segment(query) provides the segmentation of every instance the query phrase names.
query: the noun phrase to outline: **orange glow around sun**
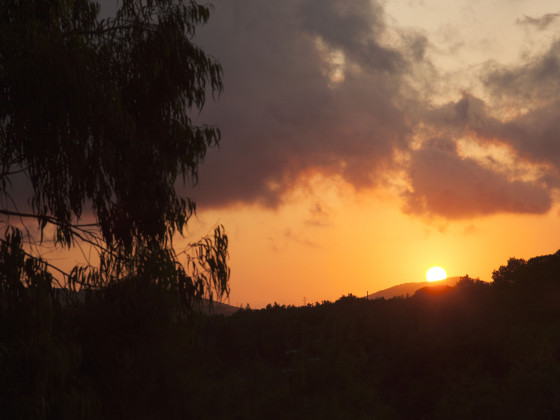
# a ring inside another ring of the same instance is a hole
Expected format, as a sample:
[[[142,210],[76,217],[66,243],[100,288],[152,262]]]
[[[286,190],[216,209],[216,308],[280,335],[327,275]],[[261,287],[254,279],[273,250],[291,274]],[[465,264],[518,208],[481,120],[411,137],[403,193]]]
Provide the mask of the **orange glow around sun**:
[[[427,271],[426,276],[428,282],[430,282],[442,280],[447,278],[447,276],[446,272],[443,268],[435,266],[436,267],[432,267]]]

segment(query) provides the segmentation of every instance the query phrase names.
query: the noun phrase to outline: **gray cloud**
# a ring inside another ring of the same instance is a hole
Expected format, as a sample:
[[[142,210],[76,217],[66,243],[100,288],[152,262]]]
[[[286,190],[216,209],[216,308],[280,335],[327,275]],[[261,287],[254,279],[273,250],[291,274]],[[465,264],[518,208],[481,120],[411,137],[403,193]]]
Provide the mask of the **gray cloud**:
[[[533,26],[540,30],[544,30],[548,28],[551,24],[557,20],[560,15],[559,13],[549,13],[536,18],[528,16],[524,16],[523,18],[517,20],[517,23],[523,25],[528,25]]]
[[[560,167],[560,122],[558,117],[560,114],[560,102],[555,102],[546,106],[528,113],[504,124],[501,137],[502,141],[510,145],[516,150],[520,157],[530,162],[546,165],[548,167],[549,175],[557,174]]]
[[[430,92],[416,92],[407,81],[419,75],[427,80],[414,80],[416,87],[439,83],[437,72],[425,56],[430,43],[424,34],[401,30],[399,48],[382,43],[386,29],[383,9],[379,3],[362,0],[351,2],[340,0],[289,0],[274,3],[251,0],[228,1],[218,0],[210,24],[198,35],[200,44],[223,63],[225,90],[218,103],[209,105],[202,115],[204,121],[215,123],[222,129],[223,138],[220,150],[211,150],[200,172],[200,185],[194,197],[204,206],[219,207],[242,203],[274,207],[280,205],[284,196],[306,177],[317,173],[340,177],[357,189],[378,186],[392,170],[405,169],[411,187],[404,196],[406,212],[418,215],[436,215],[455,219],[507,212],[540,214],[549,210],[552,204],[550,188],[560,185],[555,167],[560,167],[560,142],[556,141],[558,107],[554,101],[560,91],[560,42],[554,43],[546,53],[521,65],[508,67],[488,63],[483,74],[484,86],[493,98],[492,104],[465,92],[461,99],[434,108],[426,100]],[[493,167],[460,155],[454,144],[466,134],[473,136],[483,145],[493,143],[505,144],[520,162],[550,165],[538,180],[522,181],[500,167]],[[430,141],[416,151],[409,148],[421,128],[446,141]],[[529,110],[522,115],[508,120],[499,119],[500,109],[522,105]],[[394,158],[396,151],[409,153],[410,159],[403,168]]]
[[[536,182],[525,182],[517,180],[511,180],[505,175],[482,166],[472,159],[459,156],[455,143],[445,139],[435,139],[425,144],[421,149],[414,152],[410,162],[409,172],[412,190],[405,194],[405,212],[424,216],[437,215],[449,219],[460,219],[493,214],[502,212],[543,214],[550,210],[552,202],[549,192]]]
[[[490,143],[505,145],[518,163],[533,165],[536,171],[533,175],[536,181],[529,182],[513,181],[496,170],[487,166],[482,167],[474,160],[462,157],[456,152],[443,154],[441,147],[435,149],[431,146],[413,153],[409,173],[413,192],[407,194],[407,210],[412,213],[434,213],[451,218],[494,213],[499,211],[541,213],[550,209],[553,191],[560,186],[560,103],[558,99],[560,92],[560,42],[554,42],[544,53],[516,66],[489,66],[482,79],[494,99],[491,104],[465,92],[461,99],[430,110],[422,115],[421,119],[435,130],[438,134],[451,139],[459,139],[467,135],[474,138],[483,146]],[[429,171],[436,159],[444,165],[444,179],[430,178],[433,174]],[[501,119],[492,115],[492,111],[499,113],[504,106],[519,110],[513,117]],[[452,191],[453,200],[444,200],[442,191],[452,190],[447,183],[451,179],[453,185],[460,186],[459,193]],[[487,179],[487,185],[474,188],[472,184]],[[474,205],[465,205],[469,196]],[[452,204],[460,202],[461,211]],[[518,169],[514,167],[509,169],[513,173]],[[496,199],[493,204],[490,199],[493,195]]]
[[[429,125],[436,127],[446,135],[458,138],[467,131],[473,131],[479,133],[485,133],[487,137],[491,137],[502,125],[501,121],[489,115],[487,106],[484,101],[464,91],[461,99],[457,101],[452,101],[435,108],[429,108],[418,117],[423,121]]]
[[[423,121],[441,136],[449,140],[428,142],[420,150],[413,152],[408,170],[412,191],[406,194],[406,208],[409,213],[422,214],[436,214],[449,218],[461,218],[501,212],[540,214],[549,210],[552,204],[553,190],[560,186],[560,122],[558,118],[560,111],[560,101],[549,102],[541,98],[528,103],[533,109],[509,119],[502,120],[491,115],[492,106],[468,93],[464,93],[461,99],[430,110],[422,115]],[[492,157],[486,157],[486,165],[482,166],[478,161],[461,156],[457,150],[455,141],[466,136],[475,139],[481,147],[491,144],[506,146],[514,160],[514,166],[509,165],[507,174],[503,172],[504,167],[497,162],[492,166]],[[522,66],[509,70],[523,80],[531,80],[535,77],[530,71],[540,68],[538,61],[529,66]],[[521,163],[534,166],[533,181],[517,181],[514,175],[519,173],[518,167]],[[519,91],[512,91],[501,81],[493,86],[499,90],[502,97],[513,98],[513,101],[502,100],[497,102],[510,104],[515,103]],[[530,83],[525,86],[517,86],[521,89],[529,89]],[[450,199],[445,199],[447,191]],[[547,98],[550,92],[544,92]]]
[[[486,87],[493,96],[522,107],[542,106],[544,101],[555,100],[560,92],[560,41],[555,41],[542,55],[530,58],[523,64],[512,66],[505,66],[494,63],[489,64],[482,78]]]
[[[558,117],[560,113],[560,90],[560,41],[556,41],[540,56],[533,57],[526,63],[520,65],[495,67],[489,69],[484,78],[486,86],[499,103],[524,109],[522,113],[500,124],[495,123],[492,130],[478,130],[478,134],[483,138],[496,140],[511,147],[520,158],[528,162],[543,165],[547,168],[548,173],[544,176],[551,181],[551,185],[559,183],[560,156],[560,121]]]
[[[390,164],[395,148],[405,146],[408,129],[404,115],[395,103],[406,61],[399,52],[382,45],[378,40],[384,29],[381,7],[365,0],[350,5],[341,0],[290,0],[272,3],[252,0],[234,2],[216,1],[211,25],[200,35],[200,43],[212,54],[219,58],[223,66],[225,89],[217,105],[210,105],[203,115],[204,120],[217,123],[222,130],[223,140],[219,151],[211,151],[201,170],[200,186],[195,195],[203,205],[221,206],[239,202],[255,202],[269,206],[277,206],[283,197],[302,177],[314,172],[340,176],[358,188],[376,185],[380,170]],[[333,79],[331,66],[341,66],[340,74]]]
[[[350,2],[345,2],[338,0],[308,0],[301,3],[302,28],[312,34],[320,36],[324,41],[333,47],[343,50],[350,59],[367,68],[395,72],[400,70],[404,63],[402,56],[395,50],[381,46],[376,38],[383,34],[385,27],[383,8],[379,4],[366,0],[358,0]]]

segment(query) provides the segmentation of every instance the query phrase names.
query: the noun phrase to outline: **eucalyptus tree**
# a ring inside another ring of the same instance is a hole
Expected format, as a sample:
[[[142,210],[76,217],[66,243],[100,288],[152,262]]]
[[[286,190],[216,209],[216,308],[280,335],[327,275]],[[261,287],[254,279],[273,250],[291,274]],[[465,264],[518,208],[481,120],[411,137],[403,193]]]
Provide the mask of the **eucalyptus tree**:
[[[70,287],[95,287],[132,277],[140,281],[160,283],[178,290],[185,306],[201,298],[228,293],[227,236],[219,225],[212,234],[197,242],[184,255],[174,250],[173,237],[186,234],[187,223],[196,211],[195,202],[176,193],[176,182],[196,184],[198,168],[208,148],[219,144],[220,130],[214,126],[195,124],[191,116],[202,109],[209,93],[213,98],[222,91],[221,65],[193,42],[195,30],[209,19],[210,7],[179,0],[122,0],[114,17],[101,19],[99,4],[89,0],[0,0],[0,216],[4,235],[0,257],[3,263],[11,259],[21,267],[11,277],[26,280],[31,272],[59,272]],[[56,246],[70,247],[86,243],[98,250],[100,264],[77,266],[69,273],[32,251],[25,244],[25,227],[35,223],[42,235],[53,230]],[[22,191],[13,192],[22,179],[30,186]],[[25,260],[35,268],[25,272]],[[5,282],[7,274],[0,274]]]

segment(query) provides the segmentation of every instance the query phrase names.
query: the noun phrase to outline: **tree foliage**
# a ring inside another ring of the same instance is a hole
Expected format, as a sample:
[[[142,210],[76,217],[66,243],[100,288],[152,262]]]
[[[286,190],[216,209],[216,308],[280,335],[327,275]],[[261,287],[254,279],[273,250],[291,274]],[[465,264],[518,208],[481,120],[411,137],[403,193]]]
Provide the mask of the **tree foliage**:
[[[514,284],[520,286],[530,286],[536,282],[555,282],[558,280],[560,271],[560,250],[553,254],[534,257],[527,260],[515,258],[510,258],[506,265],[500,266],[498,270],[493,270],[492,277],[495,285]]]
[[[526,262],[524,259],[510,258],[505,266],[504,265],[500,266],[498,270],[494,270],[492,274],[492,278],[495,285],[501,285],[511,283],[516,283],[521,278],[522,272],[526,266]]]
[[[37,221],[42,235],[48,225],[54,226],[56,244],[70,247],[78,241],[91,243],[100,252],[100,267],[76,267],[70,276],[71,284],[97,284],[129,276],[148,277],[155,281],[171,282],[185,293],[186,300],[214,290],[220,294],[228,291],[227,236],[219,225],[213,235],[192,246],[183,264],[173,248],[173,235],[184,233],[187,223],[196,210],[194,201],[176,194],[177,180],[196,184],[198,167],[208,148],[217,145],[220,139],[219,128],[194,124],[190,114],[202,110],[208,93],[217,94],[222,88],[220,64],[193,43],[195,29],[209,19],[210,8],[196,3],[173,0],[123,0],[114,18],[100,19],[100,5],[89,0],[0,0],[0,211],[4,227],[16,225],[20,219]],[[28,197],[29,211],[23,210],[21,201],[14,197],[11,187],[26,178],[31,185]],[[94,224],[80,222],[86,217],[94,217]]]

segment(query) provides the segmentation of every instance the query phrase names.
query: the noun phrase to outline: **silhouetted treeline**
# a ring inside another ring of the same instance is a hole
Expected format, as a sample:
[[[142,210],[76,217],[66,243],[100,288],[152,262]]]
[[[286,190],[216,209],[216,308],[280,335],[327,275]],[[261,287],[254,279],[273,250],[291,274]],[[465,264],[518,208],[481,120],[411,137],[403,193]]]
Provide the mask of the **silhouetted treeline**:
[[[513,259],[494,272],[492,285],[464,276],[456,287],[421,288],[413,297],[371,300],[345,296],[336,301],[298,307],[273,305],[261,310],[242,310],[232,316],[192,316],[185,319],[173,310],[172,299],[155,285],[141,287],[132,281],[87,296],[85,300],[60,301],[56,290],[40,284],[19,289],[8,302],[6,290],[2,290],[0,361],[2,418],[210,418],[225,419],[300,418],[463,419],[560,418],[560,253],[525,260]]]

